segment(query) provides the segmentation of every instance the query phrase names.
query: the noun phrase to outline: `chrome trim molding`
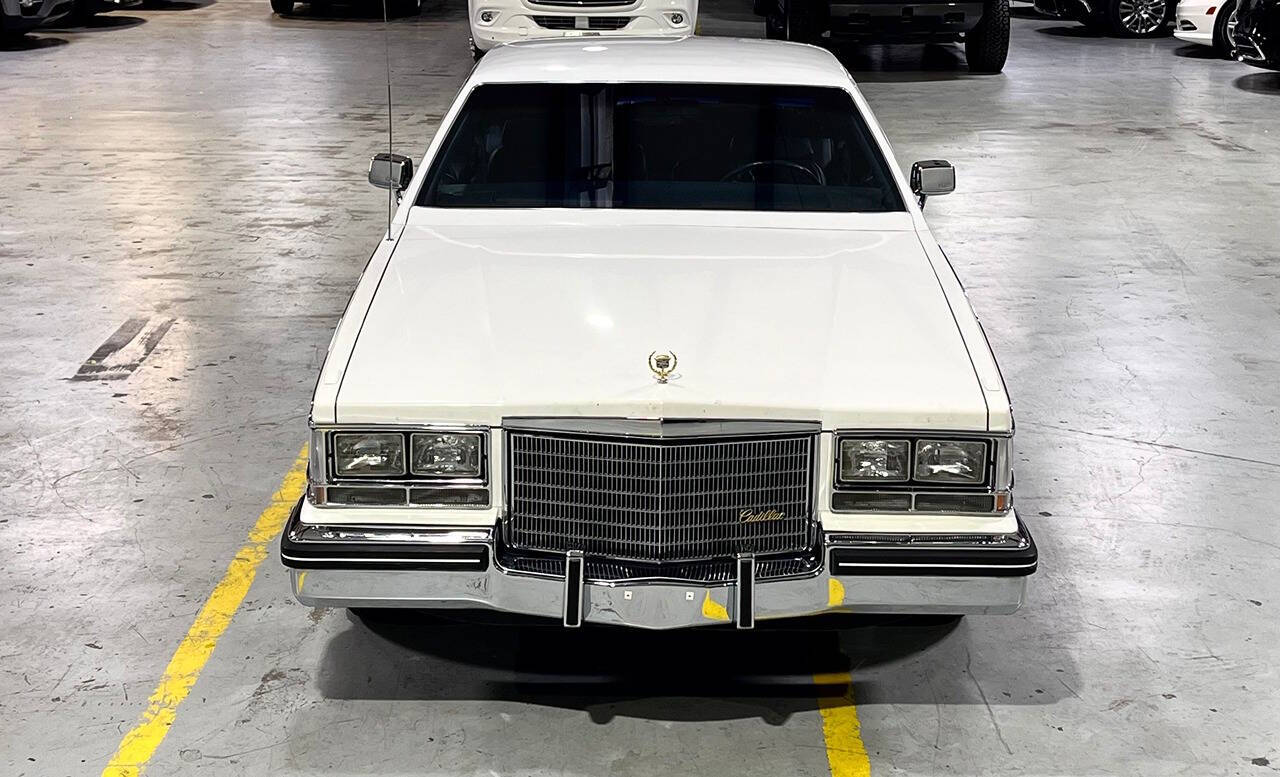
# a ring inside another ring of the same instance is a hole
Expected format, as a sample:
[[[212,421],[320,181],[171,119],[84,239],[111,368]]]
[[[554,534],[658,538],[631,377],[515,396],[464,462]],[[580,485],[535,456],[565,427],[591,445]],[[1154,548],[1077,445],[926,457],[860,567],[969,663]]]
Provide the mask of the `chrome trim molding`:
[[[753,436],[759,435],[816,434],[821,431],[821,423],[816,421],[795,421],[667,418],[577,417],[556,416],[552,417],[505,417],[502,422],[502,428],[511,431],[523,431],[580,434],[591,436],[665,438]]]
[[[1025,550],[1031,546],[1031,537],[1020,524],[1020,532],[984,535],[978,534],[865,534],[842,532],[826,533],[825,540],[827,547],[855,547],[885,549],[890,548],[958,550]]]
[[[438,544],[449,545],[471,543],[491,544],[493,533],[492,528],[452,527],[418,527],[341,525],[343,526],[294,523],[287,528],[287,534],[292,541],[312,543],[377,543]]]

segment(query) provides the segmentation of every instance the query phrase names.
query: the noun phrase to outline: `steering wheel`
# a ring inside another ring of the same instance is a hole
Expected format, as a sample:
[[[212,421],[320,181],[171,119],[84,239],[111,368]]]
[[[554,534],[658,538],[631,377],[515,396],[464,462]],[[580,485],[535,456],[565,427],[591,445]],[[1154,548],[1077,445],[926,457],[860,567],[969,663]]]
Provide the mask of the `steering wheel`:
[[[756,179],[753,171],[757,168],[771,166],[788,168],[798,171],[806,176],[818,185],[825,185],[825,180],[821,173],[803,165],[789,160],[772,159],[768,160],[758,160],[740,166],[721,177],[720,182],[728,182],[733,180],[744,173],[751,172],[750,179],[753,183]]]

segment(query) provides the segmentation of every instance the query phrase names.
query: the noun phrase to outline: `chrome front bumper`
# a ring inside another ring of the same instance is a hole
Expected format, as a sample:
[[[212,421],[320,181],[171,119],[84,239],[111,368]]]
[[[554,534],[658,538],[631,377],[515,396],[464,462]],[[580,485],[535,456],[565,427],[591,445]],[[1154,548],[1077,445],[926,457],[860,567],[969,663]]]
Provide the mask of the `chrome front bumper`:
[[[568,626],[593,623],[664,629],[731,623],[746,629],[759,620],[808,616],[834,612],[944,614],[1011,613],[1023,603],[1027,577],[1036,570],[1036,546],[1021,522],[1017,534],[983,538],[944,538],[826,534],[821,569],[799,578],[754,581],[750,558],[739,559],[735,581],[714,584],[668,581],[592,581],[583,578],[584,565],[570,557],[563,579],[506,571],[494,561],[492,536],[489,530],[370,527],[317,527],[298,523],[296,510],[281,540],[282,562],[291,569],[293,593],[303,605],[331,607],[484,608],[556,619]]]

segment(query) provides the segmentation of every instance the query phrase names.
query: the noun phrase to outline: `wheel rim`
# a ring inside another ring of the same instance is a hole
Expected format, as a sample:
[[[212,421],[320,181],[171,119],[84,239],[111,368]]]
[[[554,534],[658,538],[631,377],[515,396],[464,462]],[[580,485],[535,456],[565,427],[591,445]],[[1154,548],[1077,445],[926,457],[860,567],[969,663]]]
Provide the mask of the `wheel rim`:
[[[1127,31],[1137,34],[1146,34],[1156,31],[1165,23],[1166,13],[1166,0],[1119,0],[1118,7],[1118,13],[1121,24]]]
[[[1235,41],[1234,35],[1238,22],[1236,8],[1233,6],[1225,26],[1225,32],[1224,37],[1228,47],[1235,46]]]

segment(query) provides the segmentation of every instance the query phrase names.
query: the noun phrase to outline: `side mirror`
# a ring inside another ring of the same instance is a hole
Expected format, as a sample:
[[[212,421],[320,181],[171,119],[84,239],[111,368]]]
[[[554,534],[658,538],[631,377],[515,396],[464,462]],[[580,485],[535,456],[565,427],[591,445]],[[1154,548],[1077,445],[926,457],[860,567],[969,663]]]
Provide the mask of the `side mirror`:
[[[955,190],[955,170],[951,163],[944,160],[926,160],[914,163],[911,170],[910,183],[912,191],[918,198],[919,205],[923,207],[927,197],[949,194]]]
[[[411,159],[401,155],[389,153],[378,153],[371,158],[368,174],[368,179],[371,184],[380,188],[393,190],[398,193],[407,188],[413,177],[413,164]]]

